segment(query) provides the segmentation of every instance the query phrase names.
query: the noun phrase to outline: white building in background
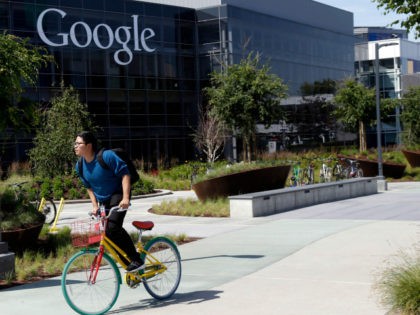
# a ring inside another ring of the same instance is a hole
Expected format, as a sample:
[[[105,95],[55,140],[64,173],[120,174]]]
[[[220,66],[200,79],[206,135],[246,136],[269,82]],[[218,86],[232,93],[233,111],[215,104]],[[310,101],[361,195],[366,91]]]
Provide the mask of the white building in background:
[[[405,30],[399,30],[387,28],[375,27],[357,27],[354,32],[357,39],[355,46],[355,74],[357,79],[362,83],[369,87],[375,87],[375,60],[376,58],[375,47],[378,43],[380,48],[378,53],[379,67],[379,86],[381,98],[400,98],[402,94],[410,86],[420,85],[420,43],[409,41]],[[383,137],[385,145],[399,143],[400,139],[401,127],[399,119],[399,108],[397,108],[395,115],[387,120],[383,122]],[[370,139],[374,140],[376,135],[373,129]]]

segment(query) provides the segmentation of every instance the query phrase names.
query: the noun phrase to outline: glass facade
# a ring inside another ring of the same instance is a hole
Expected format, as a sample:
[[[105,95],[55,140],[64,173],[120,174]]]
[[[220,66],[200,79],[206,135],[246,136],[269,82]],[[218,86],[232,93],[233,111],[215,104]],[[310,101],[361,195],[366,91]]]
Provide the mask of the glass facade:
[[[0,1],[0,28],[16,35],[31,38],[31,43],[46,46],[55,59],[57,66],[51,65],[46,69],[41,70],[39,85],[36,89],[27,89],[26,94],[36,101],[46,103],[56,92],[62,80],[66,86],[71,85],[77,88],[82,102],[86,103],[97,124],[104,129],[100,137],[105,145],[126,147],[133,157],[154,162],[163,157],[175,156],[183,160],[192,155],[191,126],[196,124],[197,90],[195,85],[197,72],[195,50],[195,10],[176,7],[171,7],[135,1],[87,0],[18,0],[16,1]]]
[[[62,81],[77,88],[82,102],[86,103],[96,123],[104,129],[100,137],[104,145],[116,147],[125,147],[133,157],[151,163],[156,163],[164,158],[182,161],[193,158],[195,153],[191,135],[197,121],[201,90],[208,82],[209,73],[220,68],[221,63],[236,63],[251,51],[260,52],[269,63],[273,72],[280,76],[289,87],[289,95],[296,95],[304,82],[310,83],[327,79],[339,79],[353,74],[353,36],[231,6],[223,5],[200,10],[129,0],[0,0],[0,29],[22,37],[29,37],[33,44],[45,46],[54,57],[57,64],[41,70],[38,88],[27,88],[26,95],[42,104],[49,101],[58,90]],[[16,149],[14,159],[24,159],[22,150]],[[24,145],[17,140],[18,146]]]
[[[290,95],[300,95],[300,86],[306,82],[310,83],[329,79],[338,80],[353,74],[354,54],[353,48],[355,41],[352,34],[344,34],[295,22],[288,20],[232,6],[222,6],[198,11],[198,16],[201,69],[200,68],[201,79],[206,79],[209,70],[217,69],[221,62],[237,63],[250,52],[259,52],[271,68],[271,71],[281,77],[288,86]]]

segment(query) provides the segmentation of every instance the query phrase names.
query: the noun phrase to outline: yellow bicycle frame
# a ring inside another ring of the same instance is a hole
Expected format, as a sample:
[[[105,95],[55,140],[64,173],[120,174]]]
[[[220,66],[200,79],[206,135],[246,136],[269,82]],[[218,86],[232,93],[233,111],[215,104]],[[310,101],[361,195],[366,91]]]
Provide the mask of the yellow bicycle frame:
[[[145,263],[146,265],[144,270],[138,274],[129,274],[140,281],[143,277],[147,279],[157,275],[157,274],[165,272],[166,268],[159,260],[155,258],[152,254],[145,250],[140,240],[136,245],[138,251],[141,256],[145,258]],[[99,245],[102,246],[125,270],[127,267],[127,265],[120,256],[124,257],[125,261],[130,261],[130,259],[126,253],[119,247],[109,238],[108,238],[103,231],[103,234]]]

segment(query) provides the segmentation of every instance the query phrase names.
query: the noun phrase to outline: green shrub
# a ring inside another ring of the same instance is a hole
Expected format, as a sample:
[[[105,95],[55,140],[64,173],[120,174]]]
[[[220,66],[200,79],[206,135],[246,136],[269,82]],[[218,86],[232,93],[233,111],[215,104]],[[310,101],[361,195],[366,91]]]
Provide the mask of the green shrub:
[[[60,198],[64,196],[64,190],[62,189],[54,189],[53,194],[53,199],[59,200]]]
[[[51,196],[52,188],[52,181],[48,178],[44,178],[40,187],[40,196],[43,197],[49,197]]]
[[[171,180],[175,181],[180,180],[191,180],[192,177],[198,174],[205,174],[207,167],[207,163],[196,161],[191,161],[181,165],[175,166],[167,170],[161,170],[158,175],[159,179],[164,180]]]
[[[63,180],[64,191],[65,189],[66,191],[74,187],[75,183],[74,177],[72,176],[65,176]]]
[[[19,195],[17,199],[14,192],[10,190],[6,190],[0,194],[0,230],[10,230],[18,228],[23,228],[38,223],[44,222],[45,218],[43,214],[37,211],[37,210],[33,204],[29,202],[29,201],[25,195]]]
[[[52,195],[54,199],[59,199],[63,196],[64,192],[64,188],[63,181],[61,177],[55,177],[52,182]]]
[[[67,198],[71,200],[72,199],[77,199],[81,198],[82,195],[79,189],[74,188],[70,188],[68,191]]]
[[[149,194],[154,192],[154,186],[152,182],[151,181],[141,177],[139,181],[135,183],[132,187],[132,195],[138,195]]]

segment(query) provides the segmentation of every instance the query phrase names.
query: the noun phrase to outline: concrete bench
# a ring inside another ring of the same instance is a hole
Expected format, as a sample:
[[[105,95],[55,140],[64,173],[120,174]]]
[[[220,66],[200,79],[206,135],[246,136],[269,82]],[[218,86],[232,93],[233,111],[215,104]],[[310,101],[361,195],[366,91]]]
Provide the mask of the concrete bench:
[[[2,242],[1,235],[1,231],[0,234],[0,280],[2,280],[7,279],[10,275],[14,273],[15,267],[15,254],[11,252],[8,251],[8,246],[6,242]]]
[[[358,178],[334,182],[308,185],[297,187],[290,187],[281,189],[251,193],[229,197],[230,207],[230,217],[235,218],[246,218],[270,215],[313,205],[363,196],[378,193],[377,178]]]

